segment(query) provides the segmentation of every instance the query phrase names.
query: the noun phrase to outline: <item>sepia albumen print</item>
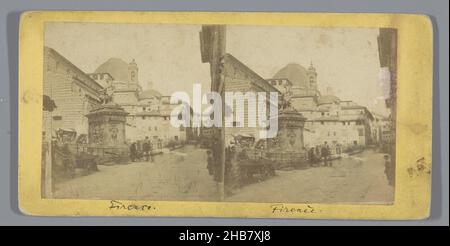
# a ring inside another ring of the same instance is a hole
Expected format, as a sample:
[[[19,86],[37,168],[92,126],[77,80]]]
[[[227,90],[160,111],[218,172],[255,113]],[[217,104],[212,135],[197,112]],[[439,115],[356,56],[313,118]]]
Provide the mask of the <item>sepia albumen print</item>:
[[[44,27],[43,110],[41,188],[43,198],[172,201],[223,201],[227,202],[392,204],[394,200],[395,172],[397,30],[388,28],[342,28],[221,25],[83,23],[49,22]]]

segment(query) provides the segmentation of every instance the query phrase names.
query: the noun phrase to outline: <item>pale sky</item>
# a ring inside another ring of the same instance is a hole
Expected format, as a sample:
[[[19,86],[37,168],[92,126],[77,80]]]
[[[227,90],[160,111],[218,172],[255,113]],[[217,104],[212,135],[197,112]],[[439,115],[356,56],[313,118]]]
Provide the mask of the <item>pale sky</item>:
[[[226,50],[264,78],[270,78],[280,69],[289,63],[295,62],[307,68],[312,61],[318,74],[318,87],[324,95],[328,86],[333,88],[334,94],[342,100],[352,100],[367,107],[371,110],[384,115],[388,114],[384,101],[383,82],[386,75],[384,70],[379,68],[377,41],[378,29],[346,28],[316,28],[260,26],[227,26],[227,35]],[[149,81],[153,84],[153,88],[168,96],[175,91],[185,91],[192,94],[192,83],[201,83],[203,92],[207,92],[210,87],[209,64],[201,63],[199,36],[200,25],[136,24],[47,23],[45,33],[45,45],[54,49],[86,73],[94,72],[97,67],[111,57],[117,57],[129,62],[134,58],[139,67],[139,79],[142,87],[146,88]]]

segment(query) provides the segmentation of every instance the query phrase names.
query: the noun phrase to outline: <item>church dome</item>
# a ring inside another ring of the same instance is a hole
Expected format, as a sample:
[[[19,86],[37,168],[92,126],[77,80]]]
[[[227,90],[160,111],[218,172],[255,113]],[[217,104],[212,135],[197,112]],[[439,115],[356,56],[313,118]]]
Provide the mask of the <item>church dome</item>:
[[[124,82],[128,81],[128,71],[129,73],[128,67],[128,63],[119,58],[110,58],[105,62],[98,67],[95,71],[95,73],[108,73],[115,79],[113,80],[124,81]]]
[[[289,79],[293,86],[303,87],[307,87],[308,84],[308,80],[307,71],[304,67],[296,63],[290,63],[278,71],[273,77],[275,79]]]

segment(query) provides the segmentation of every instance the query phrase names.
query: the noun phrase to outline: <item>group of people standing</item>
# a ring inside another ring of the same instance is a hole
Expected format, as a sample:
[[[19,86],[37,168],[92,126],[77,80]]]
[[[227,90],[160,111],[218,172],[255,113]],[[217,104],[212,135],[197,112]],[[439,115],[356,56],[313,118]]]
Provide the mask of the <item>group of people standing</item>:
[[[130,148],[130,158],[132,162],[143,160],[153,162],[153,157],[152,152],[154,148],[155,143],[154,143],[150,140],[148,136],[143,140],[139,140],[131,143]],[[159,139],[157,145],[159,145],[160,140]]]
[[[311,166],[320,165],[320,162],[323,161],[323,166],[332,166],[331,155],[331,150],[328,144],[324,144],[324,145],[312,147],[308,150],[308,159],[310,163]]]

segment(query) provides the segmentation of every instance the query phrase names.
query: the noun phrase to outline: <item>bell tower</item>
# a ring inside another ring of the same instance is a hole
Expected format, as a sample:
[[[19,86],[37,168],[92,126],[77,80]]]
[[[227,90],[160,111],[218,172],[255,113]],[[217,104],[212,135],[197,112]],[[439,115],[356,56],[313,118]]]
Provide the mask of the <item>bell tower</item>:
[[[307,71],[308,83],[309,88],[317,90],[317,75],[315,67],[314,67],[312,62],[311,62],[309,67]]]
[[[138,67],[134,59],[128,64],[128,85],[132,87],[138,85]]]

